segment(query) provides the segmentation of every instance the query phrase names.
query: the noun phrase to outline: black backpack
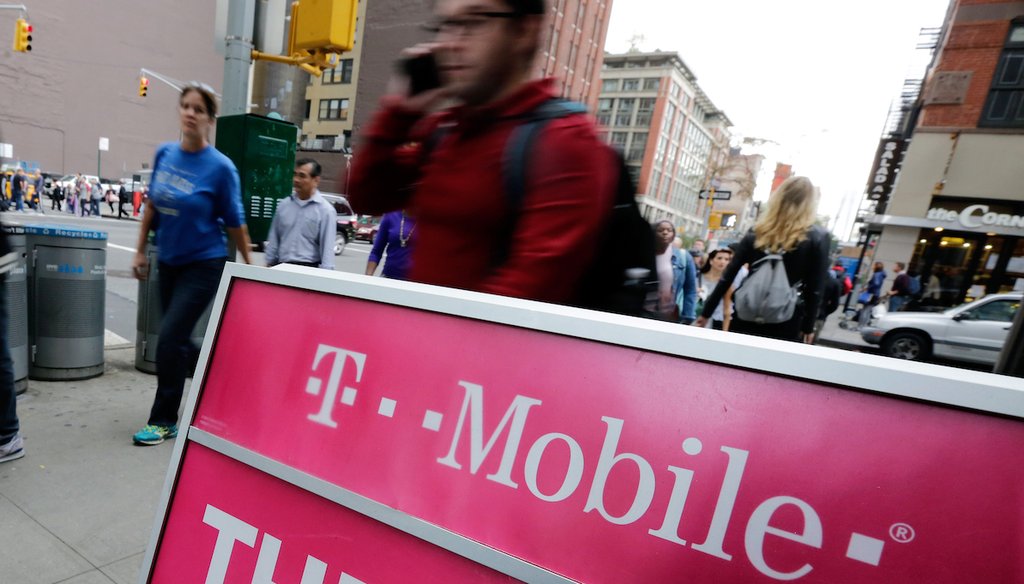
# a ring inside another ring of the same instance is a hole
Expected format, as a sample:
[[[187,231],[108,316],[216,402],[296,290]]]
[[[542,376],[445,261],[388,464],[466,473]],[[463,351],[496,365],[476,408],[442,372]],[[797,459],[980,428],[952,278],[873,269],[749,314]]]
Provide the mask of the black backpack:
[[[654,231],[641,214],[635,198],[636,188],[621,153],[616,152],[619,179],[611,213],[598,243],[595,256],[578,285],[578,294],[572,304],[584,308],[635,316],[655,316],[651,309],[657,295],[656,248]],[[498,267],[507,259],[508,249],[525,193],[529,154],[536,138],[549,121],[569,116],[587,114],[584,104],[553,98],[523,117],[521,125],[513,131],[503,157],[502,169],[504,189],[510,211],[504,227],[504,241],[492,263]]]

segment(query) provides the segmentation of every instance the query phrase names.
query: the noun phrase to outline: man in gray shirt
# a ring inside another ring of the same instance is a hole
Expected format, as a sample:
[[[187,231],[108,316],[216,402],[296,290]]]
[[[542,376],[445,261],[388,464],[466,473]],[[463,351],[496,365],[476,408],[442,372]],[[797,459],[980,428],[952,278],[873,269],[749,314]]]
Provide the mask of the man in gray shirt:
[[[296,163],[293,179],[294,190],[291,196],[280,201],[276,210],[265,247],[265,257],[268,266],[287,263],[334,270],[334,255],[333,250],[337,227],[336,210],[321,195],[318,189],[322,170],[320,164],[311,159],[300,159]]]

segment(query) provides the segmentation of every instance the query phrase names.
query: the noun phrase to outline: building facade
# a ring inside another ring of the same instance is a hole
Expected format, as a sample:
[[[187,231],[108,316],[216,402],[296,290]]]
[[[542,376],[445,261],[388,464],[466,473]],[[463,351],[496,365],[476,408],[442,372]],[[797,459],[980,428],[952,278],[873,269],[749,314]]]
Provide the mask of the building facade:
[[[592,110],[596,105],[599,93],[604,48],[613,0],[550,0],[550,18],[547,39],[537,60],[538,75],[542,77],[556,77],[562,82],[562,97],[586,103]]]
[[[309,75],[305,95],[305,114],[301,126],[300,148],[312,150],[347,151],[354,126],[358,84],[364,44],[363,40],[368,0],[359,0],[358,5],[355,42],[352,51],[341,54],[336,67],[326,71],[319,77]]]
[[[728,159],[731,121],[711,101],[696,82],[696,78],[676,52],[630,53],[616,55],[606,54],[601,74],[601,91],[596,114],[610,144],[622,150],[637,183],[639,201],[644,215],[650,220],[669,219],[686,235],[705,237],[711,209],[700,197],[700,192],[708,190],[720,180]]]
[[[5,81],[0,84],[0,142],[12,145],[13,156],[1,160],[4,165],[20,164],[46,172],[98,174],[116,180],[150,165],[156,148],[161,142],[176,140],[179,136],[178,91],[151,77],[147,97],[138,96],[140,70],[144,68],[174,79],[202,81],[221,91],[225,59],[216,49],[214,40],[215,2],[204,0],[141,3],[134,0],[104,0],[100,10],[94,2],[68,2],[60,0],[34,0],[27,18],[35,30],[31,53],[13,53],[8,35],[4,37],[0,70]],[[4,10],[10,19],[3,29],[10,35],[17,12]],[[99,151],[100,138],[108,138],[109,150]],[[112,15],[118,24],[112,28]]]
[[[879,206],[880,212],[867,218],[867,247],[874,255],[866,260],[908,262],[910,272],[920,274],[927,302],[946,307],[990,293],[1024,288],[1024,179],[1021,163],[1024,158],[1024,2],[1001,0],[953,0],[914,115],[916,123],[909,135],[890,199]]]
[[[732,149],[721,172],[717,190],[730,192],[728,200],[714,200],[709,228],[714,232],[711,239],[716,240],[723,244],[738,240],[752,228],[757,219],[760,207],[753,199],[758,179],[765,157],[759,154],[742,154],[739,149]]]

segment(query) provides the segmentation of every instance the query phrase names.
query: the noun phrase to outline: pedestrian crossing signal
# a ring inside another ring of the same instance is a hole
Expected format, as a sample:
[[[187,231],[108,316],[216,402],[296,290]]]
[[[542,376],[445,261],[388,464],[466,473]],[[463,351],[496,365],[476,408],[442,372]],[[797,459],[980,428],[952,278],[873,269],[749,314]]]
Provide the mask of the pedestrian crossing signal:
[[[148,93],[148,89],[149,81],[147,77],[143,76],[144,77],[140,77],[138,93],[140,97],[146,97]]]
[[[32,49],[31,45],[33,28],[25,19],[19,18],[16,22],[16,27],[14,41],[14,51],[19,52],[30,52]]]

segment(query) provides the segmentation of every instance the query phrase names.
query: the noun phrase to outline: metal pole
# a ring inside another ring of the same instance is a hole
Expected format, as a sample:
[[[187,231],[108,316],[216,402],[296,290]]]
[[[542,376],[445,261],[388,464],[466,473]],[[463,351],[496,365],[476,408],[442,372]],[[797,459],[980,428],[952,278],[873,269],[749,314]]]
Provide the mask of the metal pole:
[[[249,78],[253,45],[252,41],[255,18],[255,0],[229,0],[223,87],[222,110],[223,115],[238,115],[248,113],[249,99]]]

